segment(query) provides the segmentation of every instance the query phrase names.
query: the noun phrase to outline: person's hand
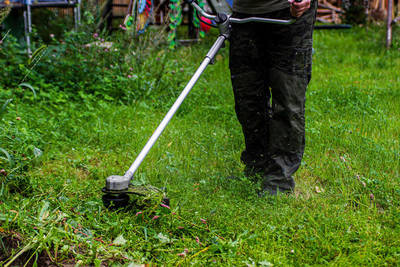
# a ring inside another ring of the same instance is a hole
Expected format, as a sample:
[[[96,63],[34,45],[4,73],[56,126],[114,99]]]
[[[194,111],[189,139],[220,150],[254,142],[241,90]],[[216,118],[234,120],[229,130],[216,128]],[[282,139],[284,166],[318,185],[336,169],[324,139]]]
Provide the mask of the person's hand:
[[[297,2],[294,0],[288,0],[288,1],[290,4],[290,12],[292,16],[297,18],[301,16],[304,12],[308,10],[310,7],[311,0],[302,0],[301,2]]]

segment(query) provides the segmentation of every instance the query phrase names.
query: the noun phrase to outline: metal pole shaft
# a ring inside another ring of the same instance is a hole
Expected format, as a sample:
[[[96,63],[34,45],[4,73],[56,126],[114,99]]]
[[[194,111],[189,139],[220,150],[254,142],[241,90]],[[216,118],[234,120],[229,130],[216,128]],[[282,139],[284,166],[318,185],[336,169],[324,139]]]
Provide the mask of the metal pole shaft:
[[[393,2],[392,0],[388,0],[387,20],[387,30],[386,47],[388,50],[391,46],[392,40],[392,18]]]
[[[31,27],[31,11],[29,2],[26,6],[26,7],[23,12],[24,22],[24,28],[26,41],[27,49],[27,53],[29,57],[30,57],[32,53],[31,50],[31,43],[30,39]]]
[[[81,0],[78,0],[77,8],[78,22],[78,27],[81,22]]]
[[[74,21],[74,26],[76,32],[78,29],[78,16],[77,7],[76,5],[73,9]]]
[[[199,78],[211,61],[222,46],[227,37],[221,35],[218,38],[195,73],[173,105],[152,135],[138,156],[124,176],[131,179],[138,168],[146,156],[161,134],[178,109],[193,87],[196,83]]]

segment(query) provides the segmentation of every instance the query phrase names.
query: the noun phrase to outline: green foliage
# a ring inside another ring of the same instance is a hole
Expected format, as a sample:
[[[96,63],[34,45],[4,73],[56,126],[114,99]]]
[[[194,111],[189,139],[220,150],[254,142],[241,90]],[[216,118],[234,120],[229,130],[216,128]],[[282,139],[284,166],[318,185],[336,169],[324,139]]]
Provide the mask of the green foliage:
[[[62,97],[77,100],[88,94],[95,98],[110,101],[117,101],[130,102],[144,97],[152,91],[163,91],[168,84],[160,83],[165,72],[161,71],[157,77],[151,74],[157,70],[163,70],[165,66],[165,51],[161,49],[157,51],[158,46],[153,45],[157,33],[151,32],[132,41],[132,36],[122,34],[114,37],[114,42],[105,42],[97,33],[92,37],[83,32],[77,33],[71,32],[66,34],[64,39],[61,43],[54,39],[54,43],[46,47],[42,46],[37,49],[37,56],[27,61],[22,49],[13,37],[6,39],[0,52],[0,62],[4,67],[1,74],[2,78],[0,84],[4,88],[16,87],[23,80],[28,79],[31,85],[41,89],[41,97],[49,97],[54,92],[63,92]],[[147,88],[147,84],[151,84],[151,88]],[[25,77],[18,79],[14,77]]]
[[[42,41],[46,43],[52,42],[53,36],[57,38],[61,38],[66,30],[72,30],[74,26],[73,20],[73,16],[60,16],[57,11],[52,10],[44,8],[36,8],[32,10],[32,24],[35,30],[35,34],[33,36],[33,41],[35,42]]]
[[[8,6],[4,8],[0,8],[0,25],[1,25],[10,12],[11,11],[11,7]]]

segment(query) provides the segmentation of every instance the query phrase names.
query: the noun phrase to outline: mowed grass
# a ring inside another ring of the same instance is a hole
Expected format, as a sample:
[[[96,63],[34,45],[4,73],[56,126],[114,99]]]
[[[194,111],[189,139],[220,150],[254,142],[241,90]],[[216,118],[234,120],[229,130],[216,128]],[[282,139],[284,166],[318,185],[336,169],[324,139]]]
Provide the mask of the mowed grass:
[[[297,187],[293,194],[274,197],[258,198],[255,193],[258,186],[247,180],[242,174],[243,166],[239,160],[244,144],[240,126],[235,117],[226,48],[216,59],[216,64],[208,68],[137,172],[135,180],[166,188],[171,202],[171,214],[161,207],[153,213],[143,210],[112,212],[102,207],[101,190],[108,175],[123,174],[130,165],[196,68],[212,41],[210,37],[204,44],[181,48],[171,53],[170,60],[184,67],[185,78],[168,92],[169,103],[159,102],[156,96],[130,105],[99,103],[91,110],[70,110],[67,105],[63,112],[49,116],[44,103],[34,106],[19,104],[18,111],[31,129],[40,130],[47,144],[42,157],[25,171],[26,190],[2,189],[0,203],[0,250],[4,264],[14,257],[27,261],[50,262],[61,265],[66,263],[121,266],[147,263],[159,265],[291,266],[331,265],[336,266],[396,266],[400,264],[400,121],[400,55],[398,40],[391,52],[383,49],[384,33],[378,28],[362,29],[357,28],[347,31],[315,31],[313,77],[306,96],[307,143],[303,164],[295,176]],[[226,179],[231,175],[240,176],[239,180]]]

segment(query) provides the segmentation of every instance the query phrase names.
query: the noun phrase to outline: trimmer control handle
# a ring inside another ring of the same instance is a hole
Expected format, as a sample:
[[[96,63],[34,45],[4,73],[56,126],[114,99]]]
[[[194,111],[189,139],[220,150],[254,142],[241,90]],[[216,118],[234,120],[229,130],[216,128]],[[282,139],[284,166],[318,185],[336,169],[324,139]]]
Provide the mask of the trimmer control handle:
[[[201,15],[202,16],[209,19],[214,20],[218,17],[215,15],[210,14],[206,12],[193,0],[186,0],[186,2],[192,5]]]
[[[293,23],[297,20],[294,19],[286,20],[277,19],[273,19],[257,17],[250,17],[241,19],[237,18],[232,18],[233,17],[229,18],[230,23],[244,24],[242,23],[257,22],[275,24],[288,25]]]
[[[240,19],[242,18],[234,18],[229,16],[231,15],[223,14],[213,15],[206,12],[193,0],[186,0],[186,2],[190,4],[198,11],[201,16],[215,21],[218,25],[224,23],[228,18],[230,23],[236,23],[240,23],[238,24],[253,22],[269,23],[274,24],[288,25],[293,23],[297,20],[293,19],[285,20],[278,19],[274,19],[257,17],[251,17]],[[303,0],[294,0],[297,2],[301,2]]]

